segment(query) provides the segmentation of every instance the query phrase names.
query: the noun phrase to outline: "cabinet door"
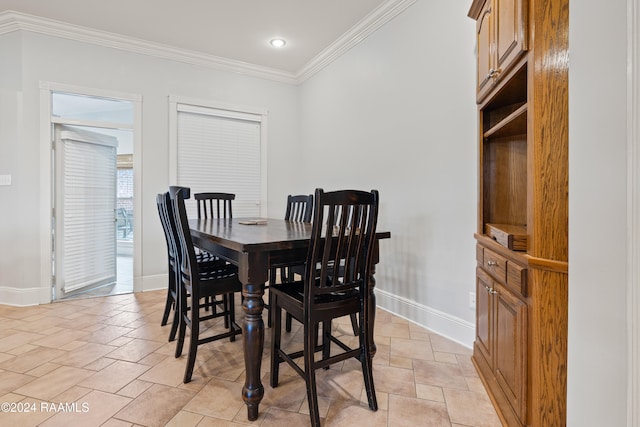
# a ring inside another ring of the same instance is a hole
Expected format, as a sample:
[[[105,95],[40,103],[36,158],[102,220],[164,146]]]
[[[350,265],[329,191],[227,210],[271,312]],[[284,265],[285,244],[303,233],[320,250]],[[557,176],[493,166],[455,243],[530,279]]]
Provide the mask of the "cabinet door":
[[[526,13],[527,5],[527,0],[494,0],[494,9],[493,24],[495,27],[495,46],[496,68],[500,74],[507,72],[515,62],[527,48],[527,17]]]
[[[493,281],[484,270],[477,268],[476,299],[476,345],[489,366],[493,368],[493,358],[494,344],[493,340],[494,318],[494,300],[492,292]]]
[[[527,338],[527,306],[504,287],[498,286],[496,296],[495,343],[495,365],[494,370],[497,381],[512,407],[522,423],[526,423]]]
[[[492,11],[492,0],[487,0],[484,5],[476,23],[477,65],[477,99],[479,102],[490,89],[493,83],[492,73],[491,72],[494,68],[493,52],[494,50],[493,42]]]

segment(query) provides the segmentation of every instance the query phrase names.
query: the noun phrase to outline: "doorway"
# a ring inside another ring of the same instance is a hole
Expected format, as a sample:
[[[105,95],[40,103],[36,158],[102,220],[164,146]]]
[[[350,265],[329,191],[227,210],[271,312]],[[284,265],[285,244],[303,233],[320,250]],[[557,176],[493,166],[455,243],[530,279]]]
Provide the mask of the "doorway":
[[[51,92],[51,103],[53,134],[53,186],[52,235],[53,241],[52,272],[53,282],[52,299],[80,298],[132,292],[134,287],[134,205],[133,132],[134,102],[125,100],[62,92]]]

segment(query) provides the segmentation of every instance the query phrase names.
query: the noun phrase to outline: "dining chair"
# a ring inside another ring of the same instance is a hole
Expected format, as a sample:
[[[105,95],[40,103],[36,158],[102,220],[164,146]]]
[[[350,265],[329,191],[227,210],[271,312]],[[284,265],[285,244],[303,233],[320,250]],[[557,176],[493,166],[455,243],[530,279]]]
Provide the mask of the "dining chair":
[[[243,332],[235,320],[234,294],[241,291],[242,286],[239,280],[237,267],[225,262],[215,263],[216,268],[200,269],[198,264],[189,226],[184,200],[189,198],[190,188],[173,186],[169,190],[170,198],[173,205],[178,241],[180,246],[177,278],[179,315],[178,342],[176,348],[176,357],[181,357],[187,326],[191,330],[186,369],[183,381],[187,383],[191,381],[198,346],[212,341],[227,338],[235,342],[235,336]],[[209,297],[214,298],[221,295],[225,296],[222,312],[213,311],[208,314],[202,315],[200,310],[206,307],[207,303],[201,301]],[[216,325],[207,325],[207,337],[200,336],[202,322],[219,317],[224,317],[227,331],[213,335]]]
[[[166,302],[161,322],[161,326],[166,326],[173,307],[174,314],[172,324],[169,336],[169,341],[173,341],[177,330],[179,317],[178,316],[176,277],[178,258],[174,234],[175,225],[170,224],[173,220],[173,209],[171,209],[171,203],[168,192],[156,195],[156,199],[157,207],[165,238],[167,248],[168,268],[168,281]]]
[[[285,220],[304,222],[310,223],[313,211],[313,195],[297,195],[295,196],[289,195],[287,201],[287,208],[285,214]],[[304,273],[304,265],[294,265],[280,268],[280,280],[284,283],[291,281],[297,275],[302,276]],[[358,332],[357,318],[355,314],[351,314],[350,319],[354,335],[357,336]],[[290,332],[292,328],[292,317],[288,312],[285,316],[285,331]],[[277,274],[276,269],[272,269],[270,280],[275,280]],[[269,317],[269,326],[271,326],[271,322]]]
[[[270,314],[272,318],[271,368],[270,383],[273,388],[278,387],[279,365],[284,362],[305,379],[310,416],[312,426],[320,426],[315,371],[352,357],[360,360],[369,407],[373,411],[378,410],[373,379],[371,348],[373,340],[368,331],[372,330],[370,323],[370,273],[372,268],[379,201],[378,191],[365,192],[354,190],[326,192],[318,188],[315,193],[315,204],[311,235],[303,279],[271,286],[272,306]],[[281,312],[282,308],[303,324],[304,350],[289,353],[281,348]],[[332,334],[331,325],[332,319],[356,313],[359,317],[358,344],[350,346]],[[322,325],[322,342],[317,344],[318,325]],[[331,352],[331,343],[338,345],[338,352]],[[299,366],[295,360],[301,356],[305,362]],[[319,358],[314,357],[317,352],[321,353]]]
[[[173,206],[168,192],[157,194],[156,201],[159,215],[165,238],[167,248],[168,270],[168,277],[167,296],[164,310],[161,322],[161,326],[165,326],[169,319],[172,309],[174,313],[172,324],[169,336],[169,341],[174,341],[178,325],[179,317],[178,315],[176,277],[177,272],[179,243],[178,242]],[[200,271],[218,268],[217,264],[225,261],[212,258],[207,252],[200,252],[195,254]]]

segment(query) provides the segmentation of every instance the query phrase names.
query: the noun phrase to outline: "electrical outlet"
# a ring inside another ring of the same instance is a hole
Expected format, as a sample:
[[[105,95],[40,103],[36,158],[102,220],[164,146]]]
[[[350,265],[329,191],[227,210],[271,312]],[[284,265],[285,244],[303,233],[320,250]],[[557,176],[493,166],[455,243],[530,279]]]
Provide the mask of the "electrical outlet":
[[[475,292],[469,292],[468,298],[469,306],[470,309],[475,309],[476,305],[476,296]]]

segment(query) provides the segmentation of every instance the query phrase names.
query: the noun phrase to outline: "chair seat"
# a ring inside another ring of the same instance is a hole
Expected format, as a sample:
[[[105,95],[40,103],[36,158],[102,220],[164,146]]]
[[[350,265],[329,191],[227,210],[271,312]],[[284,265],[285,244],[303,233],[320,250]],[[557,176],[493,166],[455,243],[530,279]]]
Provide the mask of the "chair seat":
[[[354,299],[359,300],[359,292],[355,290],[350,290],[345,292],[333,292],[317,295],[315,299],[317,304],[332,304],[347,303]],[[296,281],[283,284],[278,284],[271,287],[276,291],[283,294],[297,301],[301,304],[303,303],[304,293],[304,281]]]
[[[230,264],[223,260],[216,260],[200,263],[198,262],[199,276],[202,280],[213,279],[217,278],[220,279],[232,276],[237,276],[238,270],[237,266]]]

